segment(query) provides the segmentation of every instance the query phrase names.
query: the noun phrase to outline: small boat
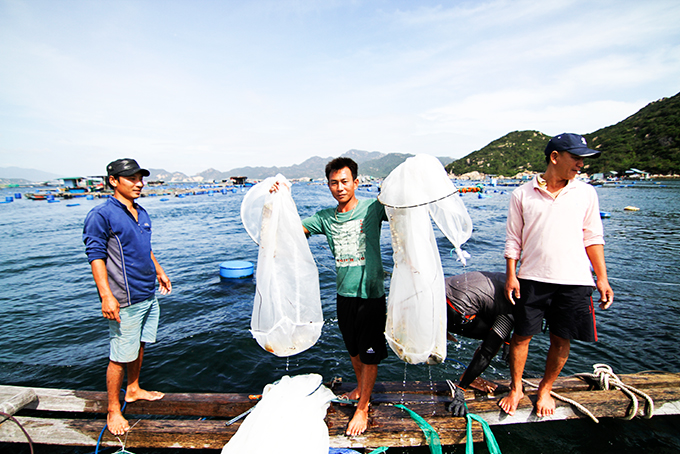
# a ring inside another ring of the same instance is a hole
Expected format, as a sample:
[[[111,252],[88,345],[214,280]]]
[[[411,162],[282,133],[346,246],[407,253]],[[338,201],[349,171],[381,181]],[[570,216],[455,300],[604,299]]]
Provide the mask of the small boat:
[[[466,418],[452,417],[446,408],[452,400],[449,385],[445,382],[382,382],[375,385],[369,413],[369,429],[360,437],[347,437],[344,432],[354,412],[354,407],[333,402],[328,409],[325,419],[329,431],[330,446],[334,448],[361,448],[427,446],[428,440],[418,424],[398,405],[402,405],[421,416],[438,434],[441,445],[449,446],[466,443]],[[167,393],[163,399],[156,401],[139,401],[128,404],[124,412],[132,427],[127,436],[125,448],[174,448],[221,449],[237,431],[244,419],[227,426],[226,421],[242,415],[258,403],[258,396],[245,394],[197,393]],[[120,447],[120,441],[104,429],[107,409],[107,392],[0,386],[0,404],[26,392],[35,393],[36,397],[14,415],[35,443],[50,445]],[[496,403],[508,390],[508,381],[498,381],[494,392],[486,392],[470,389],[464,394],[470,412],[482,418],[496,431],[500,425],[524,423],[539,424],[544,421],[582,419],[588,417],[574,406],[558,400],[554,415],[538,419],[533,408],[537,392],[527,385],[525,394],[513,416],[505,415]],[[580,403],[598,418],[621,418],[627,416],[632,405],[629,397],[620,390],[598,390],[592,381],[574,376],[558,378],[553,387],[554,392]],[[623,383],[645,393],[653,400],[653,416],[680,415],[680,373],[648,372],[616,377]],[[25,435],[18,426],[8,422],[0,425],[0,442],[26,443]],[[355,385],[335,379],[328,386],[338,397],[354,389]],[[472,424],[472,437],[475,442],[482,441],[484,432],[479,424]],[[639,416],[650,408],[642,401],[635,411]],[[536,386],[541,379],[530,379],[527,383]]]
[[[640,208],[633,206],[627,206],[623,208],[625,209],[623,210],[628,211],[640,211]]]

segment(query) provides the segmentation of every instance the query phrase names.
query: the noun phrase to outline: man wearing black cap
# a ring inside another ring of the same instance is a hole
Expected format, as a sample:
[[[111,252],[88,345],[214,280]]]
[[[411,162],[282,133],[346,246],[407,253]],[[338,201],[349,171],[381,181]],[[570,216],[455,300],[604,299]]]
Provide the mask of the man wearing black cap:
[[[156,278],[162,295],[171,293],[171,282],[157,261],[151,249],[151,221],[146,211],[135,202],[144,186],[143,177],[148,176],[150,171],[140,168],[134,159],[119,159],[107,165],[108,185],[114,189],[114,196],[91,210],[85,220],[83,238],[102,306],[102,315],[109,320],[110,350],[110,360],[107,371],[108,410],[107,425],[113,435],[123,435],[129,428],[129,424],[122,414],[119,397],[126,369],[129,376],[125,396],[126,403],[141,400],[157,400],[163,398],[163,393],[145,390],[139,387],[139,378],[145,343],[155,342],[160,310],[155,294]]]
[[[552,138],[545,149],[547,170],[513,192],[507,220],[505,254],[507,268],[505,290],[508,300],[514,304],[515,329],[510,350],[511,390],[508,395],[499,401],[499,407],[512,416],[524,395],[521,380],[532,336],[540,332],[544,317],[550,330],[550,343],[544,376],[539,386],[536,405],[537,417],[548,416],[554,414],[555,400],[549,395],[553,384],[567,360],[570,348],[570,340],[596,341],[595,315],[591,295],[595,285],[600,295],[600,308],[607,309],[613,301],[613,292],[608,282],[604,256],[604,242],[597,195],[593,187],[575,178],[582,168],[584,157],[597,157],[601,152],[587,148],[586,140],[581,135],[564,133]],[[593,280],[591,265],[597,277],[597,284]],[[517,272],[518,261],[522,264]]]

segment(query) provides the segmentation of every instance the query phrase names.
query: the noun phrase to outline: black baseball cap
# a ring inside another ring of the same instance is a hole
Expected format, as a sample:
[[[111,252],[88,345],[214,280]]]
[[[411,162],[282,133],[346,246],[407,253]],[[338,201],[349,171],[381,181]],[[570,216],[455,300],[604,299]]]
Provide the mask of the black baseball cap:
[[[572,154],[583,157],[598,157],[601,153],[600,151],[594,150],[587,147],[586,139],[581,135],[569,133],[563,133],[553,137],[548,143],[545,150],[546,157],[548,156],[554,151],[566,151]]]
[[[150,172],[146,169],[142,169],[134,159],[125,158],[123,159],[119,159],[112,162],[107,165],[107,172],[108,176],[131,176],[140,173],[144,176],[149,176]]]

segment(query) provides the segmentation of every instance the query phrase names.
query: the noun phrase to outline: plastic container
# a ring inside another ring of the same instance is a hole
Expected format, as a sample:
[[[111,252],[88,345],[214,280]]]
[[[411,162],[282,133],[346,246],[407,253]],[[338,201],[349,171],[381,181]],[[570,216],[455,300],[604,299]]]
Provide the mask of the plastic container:
[[[252,263],[247,261],[226,261],[220,264],[220,276],[224,278],[242,278],[249,277],[253,275],[254,267]]]

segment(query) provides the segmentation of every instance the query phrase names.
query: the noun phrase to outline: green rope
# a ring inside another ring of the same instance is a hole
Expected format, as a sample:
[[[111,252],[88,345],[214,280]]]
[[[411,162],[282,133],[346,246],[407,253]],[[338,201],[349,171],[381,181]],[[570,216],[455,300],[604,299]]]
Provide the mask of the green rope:
[[[481,417],[471,413],[466,414],[467,424],[466,454],[474,454],[474,444],[472,434],[472,421],[473,419],[479,422],[482,426],[488,450],[490,454],[501,454],[501,451],[491,430],[488,423]]]
[[[430,450],[431,454],[442,454],[442,450],[440,440],[438,435],[434,428],[424,419],[419,415],[415,412],[402,405],[398,404],[394,406],[408,412],[412,418],[418,425],[423,432],[427,440]]]

